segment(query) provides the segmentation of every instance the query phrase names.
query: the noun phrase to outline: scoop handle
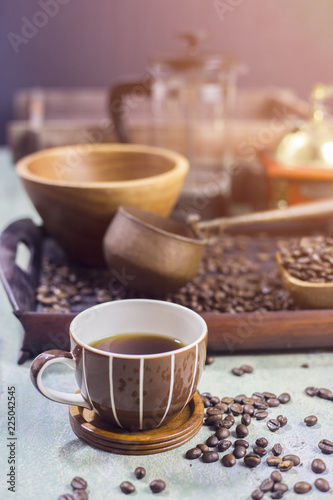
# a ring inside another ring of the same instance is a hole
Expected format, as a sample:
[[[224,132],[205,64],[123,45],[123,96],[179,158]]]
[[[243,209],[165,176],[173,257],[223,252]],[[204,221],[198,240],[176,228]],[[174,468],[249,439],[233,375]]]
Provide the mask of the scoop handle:
[[[194,228],[199,230],[204,229],[219,228],[223,230],[231,227],[255,224],[261,224],[279,222],[288,220],[291,221],[300,220],[310,218],[323,217],[333,215],[333,198],[323,200],[295,205],[287,208],[256,212],[237,216],[217,218],[207,221],[201,221],[193,223]]]

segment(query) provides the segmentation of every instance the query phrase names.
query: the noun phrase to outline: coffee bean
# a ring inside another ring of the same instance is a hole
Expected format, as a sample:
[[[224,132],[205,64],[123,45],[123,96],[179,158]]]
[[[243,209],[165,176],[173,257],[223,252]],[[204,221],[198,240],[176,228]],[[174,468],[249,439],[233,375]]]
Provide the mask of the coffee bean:
[[[222,420],[214,423],[216,429],[223,427],[222,428],[230,429],[234,424],[234,422],[230,419],[226,418]]]
[[[88,494],[86,490],[74,490],[73,494],[72,496],[73,500],[88,500]]]
[[[246,399],[246,395],[244,394],[239,394],[241,395],[237,395],[234,399],[234,402],[239,404],[243,404],[243,400]]]
[[[288,489],[288,488],[287,484],[283,483],[282,482],[282,477],[279,471],[273,471],[275,472],[279,474],[280,474],[281,480],[279,482],[275,482],[273,488],[274,491],[282,491],[280,492],[285,493]]]
[[[304,363],[300,366],[303,368],[309,368],[309,364],[308,363]]]
[[[232,403],[230,406],[230,410],[234,416],[237,416],[242,414],[243,412],[243,406],[240,404],[236,403]]]
[[[264,397],[266,400],[269,399],[274,398],[275,400],[276,396],[274,393],[268,392],[267,391],[262,393]]]
[[[319,442],[318,446],[322,452],[322,453],[327,454],[332,454],[333,452],[333,442],[327,439],[324,439]]]
[[[300,459],[297,455],[293,454],[288,454],[284,456],[283,456],[282,460],[285,461],[292,461],[294,465],[294,466],[298,466],[300,463]]]
[[[254,453],[249,453],[244,457],[244,461],[245,465],[251,468],[258,466],[261,462],[261,460],[260,456]]]
[[[231,370],[233,374],[237,376],[241,376],[245,373],[244,370],[243,370],[240,368],[234,368]]]
[[[159,493],[165,489],[166,485],[166,484],[163,480],[157,479],[159,480],[153,480],[149,485],[150,488],[153,493]]]
[[[256,420],[261,420],[265,419],[268,415],[268,414],[269,413],[264,410],[256,410],[254,413],[254,418],[255,416]]]
[[[220,414],[214,414],[216,415],[211,415],[207,417],[204,421],[204,424],[208,426],[217,425],[222,421],[222,415]]]
[[[215,435],[211,435],[206,441],[206,445],[209,447],[214,447],[218,444],[219,440],[219,438]]]
[[[240,438],[246,437],[247,436],[249,432],[247,426],[243,424],[238,424],[236,428],[236,435]]]
[[[266,449],[262,447],[256,446],[253,448],[253,452],[261,457],[265,456],[267,453]]]
[[[312,471],[318,474],[319,474],[323,473],[326,469],[326,465],[324,461],[320,459],[314,459],[311,464],[311,467]]]
[[[230,436],[230,432],[229,429],[221,427],[222,428],[217,429],[217,432],[216,430],[215,435],[218,439],[218,440],[222,440],[225,439]]]
[[[249,414],[245,413],[242,415],[241,422],[242,424],[246,426],[249,426],[251,423],[251,418]]]
[[[310,427],[314,426],[317,422],[318,420],[316,416],[315,415],[311,415],[304,418],[304,420],[305,424],[309,427]]]
[[[291,460],[284,460],[278,464],[278,468],[279,470],[284,472],[289,470],[294,466],[294,462]]]
[[[275,419],[270,419],[266,424],[270,431],[272,432],[276,432],[280,427],[280,423]]]
[[[245,405],[254,405],[254,404],[257,400],[256,398],[252,397],[247,397],[245,398],[244,398],[242,403]]]
[[[203,443],[200,443],[196,445],[196,448],[198,448],[203,452],[205,452],[210,451],[208,446],[207,445]]]
[[[144,467],[140,466],[135,469],[134,473],[137,479],[141,479],[145,477],[146,475],[146,471]]]
[[[282,459],[280,457],[274,456],[269,456],[268,458],[267,456],[266,462],[268,466],[278,466],[278,464],[282,462]]]
[[[128,481],[125,481],[121,483],[119,487],[120,487],[121,491],[125,494],[130,494],[134,492],[135,492],[135,487],[132,483]]]
[[[269,407],[268,406],[267,402],[263,401],[255,401],[253,404],[256,409],[259,410],[265,410]]]
[[[283,497],[284,493],[283,491],[273,491],[271,495],[271,498],[274,499],[281,499]]]
[[[226,467],[231,467],[235,465],[236,463],[236,459],[234,455],[232,454],[227,454],[223,456],[221,460],[222,464]]]
[[[239,368],[244,371],[243,372],[247,373],[251,373],[255,370],[254,369],[251,365],[244,364]]]
[[[267,447],[268,444],[268,440],[266,438],[262,437],[256,440],[256,445],[260,447],[265,447],[263,448]]]
[[[212,396],[210,399],[210,401],[211,405],[215,405],[219,403],[220,401],[220,399],[216,396]]]
[[[294,491],[299,494],[304,494],[308,492],[312,489],[311,484],[308,483],[304,481],[298,481],[294,486]]]
[[[256,490],[252,492],[251,497],[254,500],[261,500],[263,498],[264,494],[264,492],[259,490]]]
[[[218,403],[213,407],[216,409],[218,409],[222,411],[222,413],[227,413],[228,411],[228,405],[222,402]]]
[[[269,407],[276,407],[280,405],[280,403],[279,399],[275,398],[269,398],[268,400],[267,398],[267,403]]]
[[[281,427],[284,427],[287,423],[288,422],[287,417],[280,415],[277,416],[277,421],[279,422]]]
[[[225,403],[225,404],[229,405],[234,402],[234,398],[230,397],[223,397],[222,399],[221,397],[221,402]]]
[[[66,493],[64,494],[59,497],[58,496],[58,500],[74,500],[74,497],[70,494]]]
[[[225,420],[230,420],[232,423],[233,424],[235,423],[235,419],[233,415],[229,414],[228,413],[225,417]]]
[[[71,482],[71,484],[72,488],[78,490],[82,489],[86,489],[87,487],[87,483],[83,478],[79,477],[74,477]]]
[[[280,483],[282,481],[282,477],[281,473],[277,470],[271,473],[270,478],[276,483]]]
[[[309,387],[305,389],[306,394],[312,397],[317,396],[319,389],[318,389],[314,387]]]
[[[203,452],[202,458],[203,462],[207,463],[211,463],[216,462],[219,458],[219,456],[217,452],[213,451]]]
[[[258,398],[262,400],[264,400],[264,396],[263,393],[258,392],[254,392],[252,395],[252,397]]]
[[[231,441],[227,440],[223,440],[219,442],[217,446],[218,451],[223,452],[227,450],[231,445]]]
[[[188,450],[185,455],[186,458],[191,460],[199,458],[202,454],[202,450],[200,448],[196,447]]]
[[[204,393],[200,393],[201,398],[202,397],[205,397],[209,399],[213,396],[212,395],[210,392],[202,392]]]
[[[318,478],[314,483],[314,484],[318,490],[322,492],[326,492],[330,490],[330,486],[328,482],[324,479],[322,478]]]
[[[285,404],[289,402],[290,402],[291,398],[289,393],[283,393],[279,395],[277,399],[279,400],[281,404]]]
[[[237,460],[238,459],[243,458],[246,454],[246,448],[242,446],[236,446],[234,449],[233,454]]]
[[[234,443],[234,447],[238,446],[242,446],[246,448],[246,450],[249,446],[249,442],[245,440],[241,439],[236,439]]]
[[[320,388],[318,391],[318,392],[317,396],[323,399],[325,399],[329,400],[333,399],[333,394],[331,390],[323,388]]]
[[[281,455],[282,452],[282,448],[281,444],[277,443],[272,447],[272,452],[274,456],[277,456]]]
[[[209,365],[213,363],[215,361],[215,357],[212,355],[208,355],[206,356],[205,365]]]
[[[248,404],[246,403],[243,408],[244,410],[244,414],[247,414],[251,416],[254,414],[255,409],[253,405],[252,404]]]
[[[202,401],[204,405],[204,408],[207,408],[211,406],[210,400],[206,397],[201,396]]]
[[[274,484],[273,480],[269,479],[265,479],[261,484],[260,486],[260,490],[264,492],[267,492],[272,490]]]
[[[223,413],[223,411],[219,408],[216,406],[212,406],[207,409],[206,414],[207,416],[211,416],[220,415],[220,417]]]

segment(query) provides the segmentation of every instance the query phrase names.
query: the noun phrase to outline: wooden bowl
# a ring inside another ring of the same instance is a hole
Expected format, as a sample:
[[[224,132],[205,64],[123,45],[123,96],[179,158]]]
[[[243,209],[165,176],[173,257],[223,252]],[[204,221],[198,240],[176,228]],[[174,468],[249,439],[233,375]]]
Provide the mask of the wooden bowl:
[[[297,306],[303,309],[329,309],[333,308],[333,283],[314,283],[298,279],[294,277],[287,271],[283,265],[281,256],[279,250],[276,253],[276,260],[282,279],[284,286],[288,291],[294,302]]]
[[[22,158],[16,165],[17,171],[29,196],[42,219],[47,230],[73,258],[90,265],[104,265],[102,247],[103,236],[113,216],[120,204],[139,208],[167,217],[170,213],[178,198],[189,168],[187,159],[180,154],[165,149],[142,145],[104,144],[83,144],[44,150]]]

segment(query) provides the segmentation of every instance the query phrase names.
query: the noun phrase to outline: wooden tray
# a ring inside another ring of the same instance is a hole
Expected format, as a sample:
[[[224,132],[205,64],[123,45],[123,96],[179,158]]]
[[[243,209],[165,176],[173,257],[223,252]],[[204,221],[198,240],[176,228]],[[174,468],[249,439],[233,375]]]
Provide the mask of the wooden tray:
[[[47,236],[41,226],[37,226],[29,219],[23,219],[10,224],[0,236],[0,275],[15,315],[23,325],[24,335],[19,363],[48,349],[69,349],[69,340],[68,331],[70,322],[80,310],[94,304],[90,303],[81,304],[75,311],[68,313],[54,313],[39,311],[36,302],[36,290],[40,277],[42,259],[51,252],[62,253],[57,244]],[[210,352],[228,353],[310,349],[333,348],[332,317],[332,310],[293,310],[289,311],[256,312],[232,314],[224,314],[208,313],[202,314],[208,325],[208,348]],[[275,234],[283,235],[309,232],[314,227],[324,233],[330,233],[331,221],[318,221],[311,227],[309,223],[298,223],[297,229],[290,223],[274,227]],[[23,270],[16,262],[17,250],[20,243],[24,243],[30,249],[30,260],[27,269]]]

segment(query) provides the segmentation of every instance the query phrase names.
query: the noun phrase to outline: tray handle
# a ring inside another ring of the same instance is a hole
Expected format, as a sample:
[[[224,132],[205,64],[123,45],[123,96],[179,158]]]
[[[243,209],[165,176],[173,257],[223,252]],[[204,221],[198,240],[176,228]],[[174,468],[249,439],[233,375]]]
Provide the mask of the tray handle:
[[[38,263],[40,258],[42,241],[42,231],[40,226],[36,226],[31,219],[21,219],[11,224],[4,230],[0,236],[0,277],[2,281],[13,310],[16,315],[27,311],[35,309],[35,289],[38,282],[39,272]],[[30,252],[28,265],[23,269],[17,261],[17,257],[20,243],[24,244]]]

